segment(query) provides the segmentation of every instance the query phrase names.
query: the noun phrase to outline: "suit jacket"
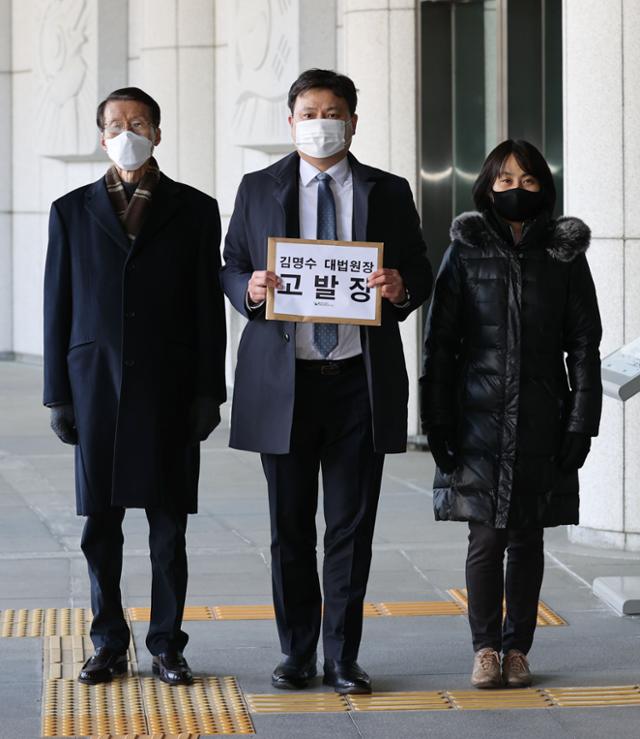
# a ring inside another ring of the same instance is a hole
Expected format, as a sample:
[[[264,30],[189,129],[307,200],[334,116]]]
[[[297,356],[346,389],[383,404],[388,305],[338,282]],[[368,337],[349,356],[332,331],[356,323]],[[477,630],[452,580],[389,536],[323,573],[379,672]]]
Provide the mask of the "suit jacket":
[[[221,272],[222,285],[226,295],[237,310],[249,319],[239,344],[233,398],[230,445],[235,448],[282,455],[289,452],[295,389],[295,322],[265,321],[264,310],[247,311],[245,300],[248,282],[253,271],[267,269],[267,237],[299,237],[299,155],[294,152],[266,169],[246,175],[240,185],[224,248],[225,264]],[[353,240],[384,242],[384,266],[399,269],[411,298],[408,308],[399,309],[383,299],[381,327],[361,327],[362,346],[371,402],[375,450],[381,453],[401,452],[406,450],[408,382],[398,323],[426,301],[431,289],[433,277],[408,181],[389,173],[363,165],[349,154],[353,178]]]
[[[52,203],[44,291],[44,404],[73,403],[79,439],[76,449],[76,494],[79,514],[97,513],[111,506],[173,508],[194,513],[197,507],[199,447],[188,443],[188,414],[195,397],[209,397],[221,404],[227,395],[224,374],[225,338],[224,301],[218,278],[219,265],[220,222],[217,202],[207,195],[162,175],[140,234],[131,247],[109,199],[104,178],[70,193]]]

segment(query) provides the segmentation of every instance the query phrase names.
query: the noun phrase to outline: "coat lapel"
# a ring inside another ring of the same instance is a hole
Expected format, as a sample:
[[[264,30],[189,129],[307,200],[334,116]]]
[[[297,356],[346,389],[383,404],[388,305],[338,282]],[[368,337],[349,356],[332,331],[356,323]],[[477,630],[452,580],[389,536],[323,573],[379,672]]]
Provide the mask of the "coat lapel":
[[[281,221],[278,227],[279,233],[274,233],[269,235],[293,238],[299,238],[300,233],[299,216],[299,157],[296,151],[289,155],[272,166],[269,172],[274,179],[274,185],[273,196],[280,206],[281,214]],[[282,322],[285,331],[295,337],[297,326],[296,322]],[[295,358],[295,351],[291,351],[290,356],[292,363]],[[266,243],[265,245],[265,263],[266,261]]]
[[[353,206],[353,239],[356,241],[366,241],[369,210],[369,195],[376,182],[383,174],[383,173],[370,167],[363,165],[351,154],[347,155],[352,170],[354,199]]]
[[[114,211],[109,198],[103,177],[88,188],[85,198],[85,207],[102,230],[117,244],[126,252],[129,253],[129,246],[128,239],[119,220]]]
[[[282,211],[282,221],[281,225],[282,233],[272,234],[274,236],[283,236],[291,238],[298,238],[300,233],[299,220],[299,192],[298,188],[299,174],[299,156],[294,152],[278,162],[271,169],[270,173],[274,178],[275,182],[273,194]]]
[[[298,190],[299,168],[299,155],[294,152],[272,166],[269,171],[275,182],[273,193],[283,212],[282,229],[282,235],[293,238],[299,237],[299,197]],[[352,172],[354,184],[353,234],[354,241],[366,241],[369,209],[369,195],[377,180],[381,179],[385,174],[381,171],[362,164],[350,153],[348,157]]]

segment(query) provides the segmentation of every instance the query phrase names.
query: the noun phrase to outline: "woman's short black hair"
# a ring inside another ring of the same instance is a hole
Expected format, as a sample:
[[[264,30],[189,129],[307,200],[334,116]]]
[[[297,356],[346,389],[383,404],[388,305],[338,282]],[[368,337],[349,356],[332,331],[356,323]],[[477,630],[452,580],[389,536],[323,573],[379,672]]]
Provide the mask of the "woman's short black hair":
[[[107,104],[112,101],[137,101],[146,105],[149,110],[150,121],[154,128],[158,128],[160,124],[160,108],[157,102],[149,95],[139,88],[135,87],[129,87],[116,90],[109,94],[106,99],[101,102],[97,108],[96,121],[98,127],[100,131],[104,130],[104,113]]]
[[[543,196],[543,208],[551,213],[555,207],[556,191],[553,177],[547,162],[538,149],[532,144],[524,140],[507,139],[497,146],[489,153],[473,186],[472,193],[476,207],[480,212],[491,208],[492,203],[490,194],[506,160],[513,154],[521,168],[527,173],[533,176],[538,180]]]
[[[357,90],[352,80],[348,77],[329,70],[315,68],[304,71],[292,84],[288,94],[288,105],[292,115],[298,95],[303,94],[312,89],[330,89],[333,94],[346,100],[351,116],[355,114],[357,103]]]

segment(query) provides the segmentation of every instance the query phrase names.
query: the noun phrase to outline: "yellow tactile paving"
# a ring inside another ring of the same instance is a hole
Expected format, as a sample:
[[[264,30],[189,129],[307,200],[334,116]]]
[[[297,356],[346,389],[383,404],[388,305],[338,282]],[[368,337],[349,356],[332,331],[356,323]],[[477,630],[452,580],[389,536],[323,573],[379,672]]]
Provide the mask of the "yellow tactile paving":
[[[346,698],[333,692],[301,692],[299,693],[260,694],[249,694],[245,696],[250,711],[254,713],[297,713],[320,712],[346,712],[351,710]]]
[[[186,606],[184,610],[183,621],[202,621],[215,619],[212,609],[208,606]],[[130,621],[148,622],[150,619],[150,607],[129,607],[127,611]]]
[[[95,650],[89,636],[60,636],[44,637],[43,642],[43,666],[45,678],[50,680],[57,679],[71,679],[76,677],[82,665]],[[129,670],[132,675],[137,667],[134,647],[132,642],[128,651]]]
[[[89,633],[91,618],[91,609],[79,608],[54,608],[38,609],[8,609],[2,612],[0,619],[0,636],[7,638],[18,637],[64,636],[75,635],[83,636]]]
[[[91,736],[95,739],[196,739],[202,735],[255,734],[249,711],[259,713],[296,713],[311,712],[554,709],[566,707],[640,706],[640,685],[570,687],[488,691],[460,690],[380,692],[367,696],[340,696],[330,691],[275,694],[243,694],[234,677],[198,677],[192,686],[170,687],[154,678],[138,676],[134,644],[128,653],[129,675],[108,684],[89,686],[78,683],[76,677],[80,666],[94,650],[87,634],[91,618],[91,610],[82,608],[5,610],[0,616],[0,629],[3,637],[43,637],[43,662],[45,677],[43,703],[42,737]],[[382,602],[365,604],[365,615],[373,617],[436,615],[461,615],[466,603],[466,591],[451,590],[452,602]],[[185,616],[194,620],[214,620],[273,617],[272,606],[193,606],[186,609]],[[538,612],[545,626],[566,623],[542,601]],[[148,619],[148,609],[138,608],[128,610],[131,621]]]
[[[8,609],[0,614],[0,637],[78,636],[88,635],[91,622],[91,610],[83,608],[51,608],[47,609]],[[457,600],[451,601],[417,601],[364,603],[364,617],[407,617],[461,615],[466,612],[465,607]],[[191,606],[185,608],[183,620],[188,621],[229,620],[274,620],[274,610],[272,604],[250,605]],[[129,621],[148,622],[150,617],[150,609],[146,607],[133,607],[127,609]]]
[[[73,679],[47,680],[44,689],[42,737],[60,737],[115,734],[119,735],[148,733],[141,697],[139,680],[130,677],[95,686],[84,685]]]
[[[462,710],[496,710],[534,708],[550,708],[553,704],[551,699],[545,695],[543,691],[532,689],[475,690],[447,691],[446,695],[455,708]]]
[[[537,622],[537,626],[566,626],[567,622],[547,605],[547,604],[539,600]],[[466,614],[468,607],[468,599],[466,589],[448,589],[448,593],[463,609]]]
[[[442,616],[449,615],[462,615],[467,612],[457,601],[417,601],[364,603],[364,617]],[[183,621],[222,620],[273,620],[275,616],[273,606],[266,604],[260,605],[186,606]],[[128,608],[128,614],[131,621],[148,621],[150,616],[150,609],[141,607]]]
[[[2,637],[36,637],[41,635],[43,614],[43,609],[7,609],[1,613],[1,629],[0,633]]]
[[[137,737],[150,735],[154,739],[195,738],[203,735],[254,734],[254,728],[241,692],[234,677],[196,678],[193,685],[173,687],[154,679],[131,676],[95,686],[82,685],[75,679],[46,680],[44,691],[42,737],[69,737],[95,735],[106,737]]]
[[[83,608],[51,608],[47,609],[8,609],[0,614],[0,637],[13,637],[66,636],[70,635],[83,636],[88,634],[91,621],[91,610]],[[466,614],[468,602],[465,589],[449,589],[450,601],[369,602],[364,604],[364,615],[369,618],[390,617],[456,616]],[[249,605],[187,606],[184,613],[184,621],[237,620],[274,620],[274,610],[271,604]],[[539,626],[566,626],[566,621],[540,600],[537,622]],[[131,621],[149,621],[150,609],[146,607],[133,607],[126,610]]]
[[[640,706],[640,685],[635,685],[622,686],[512,689],[490,690],[414,691],[383,692],[366,695],[340,696],[327,692],[311,692],[288,694],[250,694],[245,696],[250,711],[257,714],[319,712],[382,711],[482,710],[533,709],[556,709],[568,707],[591,707]]]
[[[566,626],[567,622],[547,605],[541,600],[538,607],[537,626]]]
[[[241,692],[234,677],[209,678],[196,678],[193,685],[172,687],[153,678],[145,678],[141,680],[146,713],[150,731],[155,735],[169,733],[173,735],[184,733],[216,735],[229,734],[251,734],[255,733]]]
[[[382,617],[386,615],[379,607],[379,604],[371,603],[364,603],[363,608],[363,613],[364,617],[368,618],[373,617]]]
[[[563,707],[623,706],[630,705],[640,705],[640,685],[629,685],[627,686],[585,687],[563,688],[547,688],[544,692],[548,695],[555,705]]]
[[[90,739],[200,739],[200,734],[184,733],[178,735],[162,733],[162,734],[138,734],[116,735],[112,734],[100,735],[91,736]]]
[[[220,606],[213,606],[212,611],[216,620],[269,620],[275,618],[273,606],[269,605],[224,605]]]
[[[95,735],[104,739],[122,737],[129,739],[196,739],[202,734],[254,734],[254,729],[242,694],[234,677],[196,678],[192,686],[171,687],[154,678],[140,678],[137,674],[137,661],[133,641],[128,651],[129,675],[106,684],[88,686],[77,683],[77,674],[82,664],[94,652],[90,637],[78,635],[46,636],[43,641],[43,665],[45,677],[42,732],[44,737]],[[55,620],[57,625],[65,628],[75,620],[72,612],[67,618]]]
[[[351,708],[356,711],[375,711],[442,710],[452,709],[453,705],[447,698],[445,693],[438,691],[409,691],[405,692],[382,692],[369,695],[354,695],[346,697]]]
[[[463,615],[467,612],[461,607],[459,603],[452,601],[414,601],[410,602],[387,602],[375,604],[385,611],[384,615],[391,617],[428,616]]]

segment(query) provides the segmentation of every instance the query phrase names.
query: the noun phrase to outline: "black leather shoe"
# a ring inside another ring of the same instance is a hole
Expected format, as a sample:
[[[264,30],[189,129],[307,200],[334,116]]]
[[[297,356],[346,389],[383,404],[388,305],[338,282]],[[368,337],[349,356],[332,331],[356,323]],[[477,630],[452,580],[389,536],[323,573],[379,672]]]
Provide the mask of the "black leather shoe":
[[[333,687],[336,692],[340,694],[369,694],[372,692],[370,676],[354,661],[339,661],[330,659],[326,659],[324,663],[324,676],[323,683]]]
[[[316,662],[318,656],[314,653],[310,658],[306,659],[293,656],[286,656],[276,667],[272,674],[271,682],[274,687],[281,689],[298,690],[306,688],[310,679],[316,676],[317,672]]]
[[[127,663],[127,656],[116,652],[107,647],[99,647],[95,652],[84,664],[80,671],[78,678],[79,682],[92,685],[111,681],[114,676],[126,674],[128,668]]]
[[[156,675],[164,682],[171,685],[189,685],[193,683],[193,676],[186,660],[181,652],[166,652],[153,657],[152,664],[152,672]]]

